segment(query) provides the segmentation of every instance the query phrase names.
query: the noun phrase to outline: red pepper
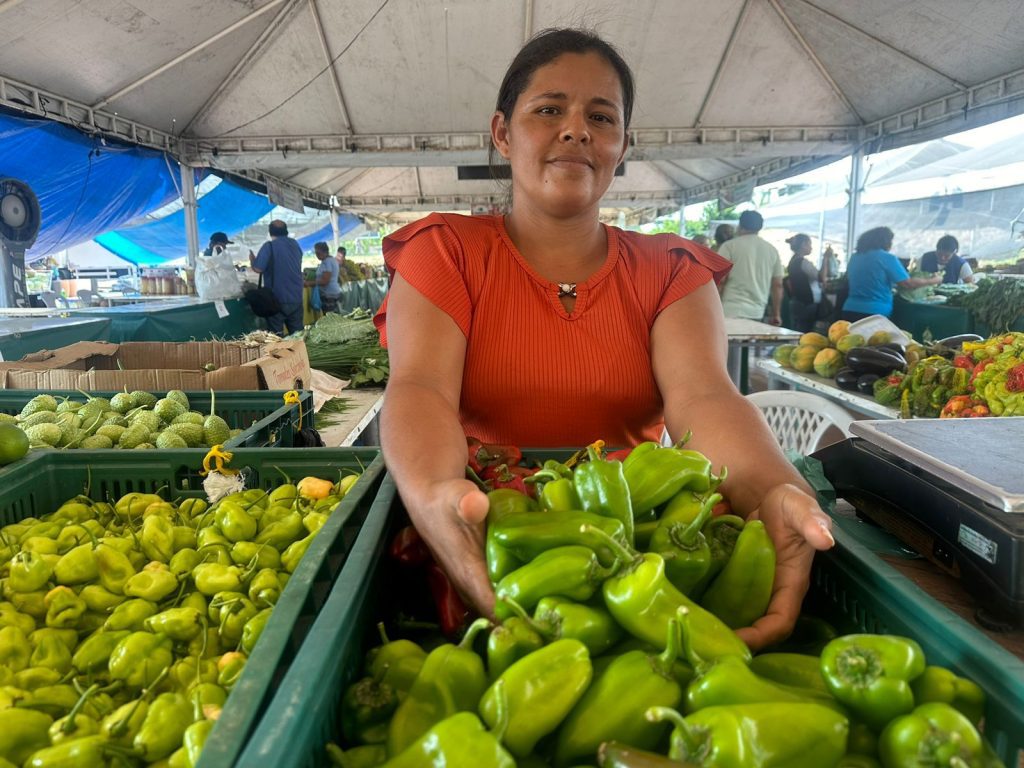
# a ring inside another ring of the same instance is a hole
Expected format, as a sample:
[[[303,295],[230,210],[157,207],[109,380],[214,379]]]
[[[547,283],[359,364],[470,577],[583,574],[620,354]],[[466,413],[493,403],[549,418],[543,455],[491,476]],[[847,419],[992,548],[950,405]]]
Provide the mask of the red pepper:
[[[415,567],[423,565],[430,561],[432,556],[424,540],[413,525],[402,527],[394,536],[389,547],[389,554],[392,559],[404,566]]]
[[[503,464],[510,466],[518,465],[522,459],[522,452],[517,446],[511,445],[481,444],[475,446],[469,445],[471,467],[474,460],[483,469]]]
[[[496,466],[485,469],[483,477],[492,490],[500,488],[511,488],[522,493],[533,497],[535,493],[535,486],[532,482],[529,486],[524,482],[524,478],[534,474],[534,469],[512,465],[501,464]]]
[[[994,363],[994,358],[988,358],[981,361],[973,368],[970,382],[972,385],[978,374],[990,365]]]
[[[716,517],[722,515],[733,514],[731,504],[728,499],[724,498],[712,507],[712,516]]]
[[[470,468],[478,475],[482,473],[485,468],[480,463],[477,457],[477,453],[482,446],[482,442],[476,438],[472,437],[467,437],[467,444],[468,456],[467,463]]]
[[[974,369],[975,364],[972,358],[966,355],[959,355],[954,358],[953,363],[954,367],[963,368],[970,371]]]
[[[611,452],[606,455],[605,459],[609,461],[624,461],[632,451],[634,447],[628,447]]]
[[[437,563],[431,562],[427,567],[427,580],[437,611],[439,623],[443,634],[450,639],[459,637],[468,622],[469,616],[469,611],[446,573]]]
[[[1006,389],[1011,392],[1019,392],[1024,391],[1024,362],[1015,366],[1008,371],[1007,376]]]

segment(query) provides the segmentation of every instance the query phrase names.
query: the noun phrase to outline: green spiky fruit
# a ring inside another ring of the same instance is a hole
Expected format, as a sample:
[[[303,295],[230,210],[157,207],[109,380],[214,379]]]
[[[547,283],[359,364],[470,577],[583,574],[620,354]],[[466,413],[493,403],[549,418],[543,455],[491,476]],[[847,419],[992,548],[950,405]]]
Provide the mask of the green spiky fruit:
[[[202,426],[204,420],[204,416],[201,413],[193,411],[189,411],[178,416],[172,420],[172,424],[180,424],[184,423]]]
[[[173,399],[183,406],[183,411],[190,411],[190,404],[187,396],[185,392],[181,390],[169,390],[165,396],[169,399]]]
[[[136,423],[128,427],[121,435],[118,440],[118,447],[130,449],[134,448],[143,443],[148,442],[151,432],[144,424]]]
[[[158,449],[173,449],[188,448],[189,446],[183,438],[173,432],[165,431],[158,435],[155,445]]]
[[[125,414],[134,407],[132,395],[126,392],[121,392],[114,395],[111,399],[111,409],[121,414]]]
[[[62,436],[61,428],[55,424],[51,423],[39,423],[24,430],[30,441],[33,444],[43,443],[51,447],[56,446]]]
[[[154,444],[150,442],[144,442],[139,444],[134,447],[135,450],[151,450],[157,448]]]
[[[178,416],[188,411],[178,400],[167,397],[157,401],[153,407],[153,411],[163,422],[170,423]]]
[[[122,434],[126,431],[126,426],[120,425],[102,425],[96,432],[94,436],[103,436],[108,438],[113,443],[118,443]]]
[[[160,428],[162,423],[160,417],[152,411],[147,411],[143,410],[131,415],[128,420],[130,425],[141,424],[145,426],[150,433],[157,432]]]
[[[58,415],[53,411],[40,410],[22,418],[21,422],[21,426],[26,429],[36,425],[45,423],[54,424],[58,421]]]
[[[182,438],[188,447],[193,448],[198,447],[203,444],[204,438],[204,433],[201,425],[186,423],[180,423],[178,424],[173,424],[166,428],[164,434],[170,433],[175,434]]]
[[[102,426],[113,425],[123,427],[127,427],[129,424],[128,420],[121,414],[115,413],[111,416],[107,416],[102,423]]]
[[[113,447],[113,442],[110,437],[100,434],[96,434],[85,438],[80,443],[79,447],[84,450],[99,449],[109,449]]]
[[[0,423],[17,423],[17,417],[9,414],[4,413],[0,413]]]
[[[157,401],[157,397],[151,393],[139,390],[137,390],[130,393],[133,405],[134,408],[145,407],[152,407]]]
[[[226,421],[215,413],[215,392],[211,388],[211,401],[210,414],[204,419],[203,424],[204,442],[210,446],[220,445],[227,441],[230,437],[230,428]]]
[[[80,410],[84,405],[84,403],[79,401],[73,400],[69,398],[66,398],[59,402],[56,408],[56,413],[75,412]]]
[[[21,414],[23,418],[40,411],[46,411],[55,412],[57,408],[57,401],[52,395],[46,394],[42,394],[32,398],[22,409]]]

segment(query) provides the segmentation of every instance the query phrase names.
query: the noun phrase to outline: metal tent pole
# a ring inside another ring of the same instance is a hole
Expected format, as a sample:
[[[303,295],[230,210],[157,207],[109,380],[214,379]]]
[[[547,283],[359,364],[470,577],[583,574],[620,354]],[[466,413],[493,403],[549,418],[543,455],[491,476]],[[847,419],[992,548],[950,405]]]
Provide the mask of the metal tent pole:
[[[850,255],[852,254],[858,233],[859,212],[863,182],[863,169],[864,151],[862,147],[851,155],[851,165],[848,195],[848,216],[846,240],[846,258],[848,263]]]
[[[199,255],[199,235],[197,217],[197,205],[193,169],[185,164],[179,164],[181,175],[181,194],[184,208],[187,245],[188,250],[187,257],[187,263],[189,267],[194,269]]]

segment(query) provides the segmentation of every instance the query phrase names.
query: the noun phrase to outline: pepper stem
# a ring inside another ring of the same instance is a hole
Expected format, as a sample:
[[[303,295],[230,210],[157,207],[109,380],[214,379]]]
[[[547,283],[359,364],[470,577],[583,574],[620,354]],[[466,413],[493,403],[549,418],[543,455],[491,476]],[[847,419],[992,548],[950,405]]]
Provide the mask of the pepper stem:
[[[668,721],[674,726],[675,732],[684,743],[688,754],[696,752],[699,746],[697,739],[681,714],[676,710],[666,707],[657,706],[646,709],[645,718],[651,722],[659,722]]]
[[[710,487],[712,491],[716,489],[728,478],[728,471],[726,466],[722,466],[719,475],[710,474]]]
[[[666,638],[666,649],[655,657],[655,666],[665,678],[670,678],[672,666],[681,654],[681,645],[680,641],[681,631],[681,618],[675,616],[667,623]],[[681,606],[680,611],[687,610]]]
[[[674,448],[679,449],[683,448],[692,438],[692,430],[688,429],[681,439],[673,445]]]
[[[630,549],[613,538],[603,530],[595,526],[588,524],[582,524],[579,530],[582,533],[593,535],[600,539],[604,545],[608,547],[614,554],[616,559],[624,563],[632,563],[637,561],[643,556],[639,553]]]
[[[691,549],[695,546],[698,536],[711,515],[713,507],[724,497],[716,493],[706,497],[698,514],[689,524],[673,529],[681,531],[674,539],[684,548]]]
[[[507,606],[514,615],[522,620],[531,628],[540,634],[546,639],[550,639],[553,635],[553,629],[548,622],[540,622],[531,617],[525,609],[514,598],[508,597],[496,599]]]
[[[682,655],[690,666],[699,674],[712,665],[698,654],[692,644],[692,632],[689,624],[690,612],[686,606],[680,606],[676,614],[678,623],[678,636],[682,646]]]
[[[469,650],[478,634],[491,626],[490,620],[485,618],[479,618],[468,627],[464,636],[458,645],[459,649]]]
[[[378,622],[377,627],[378,633],[383,646],[390,642],[386,629],[384,622]]]
[[[82,693],[70,711],[64,723],[61,728],[61,732],[67,737],[77,730],[75,723],[75,719],[89,697],[99,690],[99,684],[94,683]]]

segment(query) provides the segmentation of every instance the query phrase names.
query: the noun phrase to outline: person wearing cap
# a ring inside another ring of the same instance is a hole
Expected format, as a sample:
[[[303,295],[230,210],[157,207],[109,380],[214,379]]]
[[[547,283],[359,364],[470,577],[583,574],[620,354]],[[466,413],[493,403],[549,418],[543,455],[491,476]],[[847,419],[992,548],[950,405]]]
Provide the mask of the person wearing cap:
[[[304,312],[303,295],[304,279],[302,271],[302,249],[298,242],[289,236],[287,225],[283,220],[272,220],[267,227],[270,240],[264,243],[256,255],[250,254],[250,262],[253,270],[263,276],[264,285],[271,290],[281,307],[279,312],[266,318],[269,331],[282,335],[286,326],[288,334],[304,330]]]
[[[222,232],[214,232],[210,237],[208,248],[204,252],[204,256],[211,256],[219,254],[226,250],[226,246],[234,244],[228,237],[226,233]]]

